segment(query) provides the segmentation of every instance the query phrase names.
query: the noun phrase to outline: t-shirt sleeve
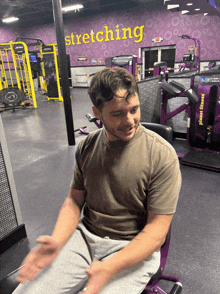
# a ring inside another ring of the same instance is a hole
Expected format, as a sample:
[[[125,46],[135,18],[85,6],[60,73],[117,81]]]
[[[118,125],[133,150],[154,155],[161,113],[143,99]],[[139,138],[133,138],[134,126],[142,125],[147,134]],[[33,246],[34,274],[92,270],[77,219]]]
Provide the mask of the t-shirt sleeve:
[[[71,188],[78,190],[84,190],[84,181],[83,176],[81,163],[82,161],[82,150],[83,142],[81,141],[77,147],[75,154],[75,159],[74,174],[73,178],[71,182]]]
[[[155,163],[152,169],[152,176],[150,186],[148,190],[148,210],[154,213],[159,214],[171,214],[175,213],[177,205],[180,190],[181,186],[181,175],[179,163],[176,153],[172,147],[167,147],[165,146],[160,152],[154,155],[156,158]]]

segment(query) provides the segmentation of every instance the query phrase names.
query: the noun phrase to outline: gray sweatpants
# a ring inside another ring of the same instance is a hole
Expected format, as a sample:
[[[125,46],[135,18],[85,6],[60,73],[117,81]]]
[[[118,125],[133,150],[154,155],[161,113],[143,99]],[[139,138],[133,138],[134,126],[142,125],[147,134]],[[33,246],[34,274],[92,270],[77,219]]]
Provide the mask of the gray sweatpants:
[[[28,281],[24,284],[20,284],[12,294],[75,294],[81,292],[87,281],[87,275],[84,270],[95,260],[104,260],[109,258],[129,243],[129,241],[112,240],[107,236],[104,238],[99,237],[91,233],[80,223],[77,229],[67,242],[54,262],[49,266],[40,272],[33,282]],[[127,293],[138,294],[142,292],[153,274],[158,270],[160,262],[160,252],[154,252],[152,256],[139,264],[112,277],[101,291],[100,294],[112,294]]]

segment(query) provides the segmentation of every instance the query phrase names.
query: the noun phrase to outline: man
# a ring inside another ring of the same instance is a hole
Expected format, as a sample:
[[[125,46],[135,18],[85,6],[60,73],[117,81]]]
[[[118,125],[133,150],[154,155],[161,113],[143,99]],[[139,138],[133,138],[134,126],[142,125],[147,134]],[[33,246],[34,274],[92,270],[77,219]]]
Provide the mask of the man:
[[[55,227],[52,236],[42,236],[37,240],[40,245],[31,251],[25,260],[18,280],[23,283],[27,280],[34,280],[18,287],[14,293],[30,294],[45,293],[58,294],[65,293],[104,294],[131,293],[136,294],[141,293],[153,274],[158,270],[160,262],[160,248],[164,241],[175,211],[181,183],[181,178],[178,159],[172,146],[159,136],[140,125],[140,105],[138,95],[138,86],[133,76],[123,68],[106,69],[94,75],[88,92],[93,103],[93,111],[95,116],[103,122],[104,128],[91,133],[83,140],[79,144],[76,151],[76,161],[73,180],[70,191],[62,207]],[[83,208],[83,218],[79,218]]]

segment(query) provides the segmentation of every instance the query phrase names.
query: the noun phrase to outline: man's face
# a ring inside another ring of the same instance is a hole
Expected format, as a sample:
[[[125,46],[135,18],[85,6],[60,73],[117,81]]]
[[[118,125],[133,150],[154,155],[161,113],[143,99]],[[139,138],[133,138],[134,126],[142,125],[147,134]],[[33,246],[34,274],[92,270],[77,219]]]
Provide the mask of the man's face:
[[[93,105],[93,111],[95,116],[102,121],[105,127],[106,135],[110,141],[118,141],[116,140],[128,141],[132,139],[137,130],[139,126],[140,118],[140,107],[139,98],[137,94],[128,98],[128,101],[126,101],[127,91],[123,89],[120,89],[116,92],[116,96],[110,101],[105,103],[105,104],[101,112]],[[117,98],[122,97],[124,98]]]

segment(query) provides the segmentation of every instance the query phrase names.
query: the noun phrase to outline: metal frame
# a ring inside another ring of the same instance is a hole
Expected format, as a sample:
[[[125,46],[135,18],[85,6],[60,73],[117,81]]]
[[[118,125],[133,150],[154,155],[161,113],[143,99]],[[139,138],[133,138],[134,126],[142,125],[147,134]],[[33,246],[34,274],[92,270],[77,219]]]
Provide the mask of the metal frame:
[[[43,45],[37,45],[40,51],[40,56],[42,60],[44,55],[53,54],[55,64],[56,76],[58,91],[58,97],[50,97],[46,96],[47,100],[58,100],[62,102],[63,102],[63,98],[61,94],[61,90],[59,77],[58,62],[56,52],[59,50],[56,48],[57,44],[47,44],[44,46],[50,46],[53,48],[53,52],[43,52],[42,47],[43,49]],[[43,78],[44,79],[40,78],[40,84],[42,89],[47,93],[47,85],[45,79],[45,71],[44,62],[42,61],[41,63]]]
[[[18,226],[22,224],[22,218],[19,204],[17,194],[16,188],[14,180],[10,158],[8,151],[8,149],[2,121],[1,116],[0,114],[0,143],[2,147],[2,151],[5,165],[7,173],[9,184],[11,191],[12,198],[14,206]]]
[[[34,108],[37,108],[37,104],[35,94],[33,81],[31,69],[28,49],[27,45],[23,42],[15,42],[11,41],[8,43],[0,43],[0,59],[1,63],[0,68],[4,81],[0,81],[0,90],[2,90],[9,87],[6,73],[6,69],[3,63],[6,63],[9,71],[10,79],[12,88],[15,88],[12,76],[12,70],[15,70],[16,81],[19,89],[23,91],[33,103]],[[23,61],[23,69],[22,67],[20,58],[18,54],[14,50],[14,45],[19,45],[23,46],[24,50],[21,54]],[[12,61],[10,61],[8,55],[9,51],[11,55]],[[9,65],[13,63],[13,68]],[[2,54],[2,52],[3,51],[6,53]]]

